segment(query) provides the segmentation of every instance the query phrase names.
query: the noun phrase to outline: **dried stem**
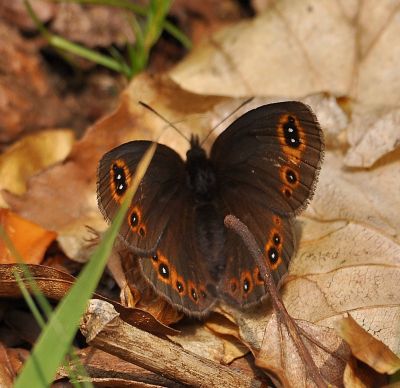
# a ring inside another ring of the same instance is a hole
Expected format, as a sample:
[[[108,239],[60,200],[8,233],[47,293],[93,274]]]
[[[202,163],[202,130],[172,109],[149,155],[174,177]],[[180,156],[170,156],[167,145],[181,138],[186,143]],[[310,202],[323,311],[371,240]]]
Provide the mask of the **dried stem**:
[[[169,341],[162,339],[128,324],[120,319],[114,308],[109,303],[98,300],[92,300],[81,324],[81,330],[90,345],[151,371],[171,379],[191,386],[206,387],[261,387],[261,382],[248,375],[199,356]]]
[[[226,226],[231,229],[240,236],[252,256],[256,261],[257,265],[264,280],[266,291],[270,294],[273,307],[279,322],[285,325],[291,337],[295,344],[300,356],[304,363],[308,374],[318,387],[328,387],[304,343],[301,337],[299,328],[287,311],[279,294],[276,286],[268,263],[260,249],[253,235],[245,224],[233,215],[227,215],[224,221]]]

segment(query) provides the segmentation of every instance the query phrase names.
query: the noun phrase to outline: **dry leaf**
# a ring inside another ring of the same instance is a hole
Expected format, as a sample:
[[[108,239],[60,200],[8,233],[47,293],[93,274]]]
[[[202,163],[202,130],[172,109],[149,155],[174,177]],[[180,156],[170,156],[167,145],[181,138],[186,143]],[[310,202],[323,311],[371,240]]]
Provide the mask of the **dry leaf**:
[[[219,31],[207,42],[196,49],[171,72],[171,76],[181,87],[200,94],[234,96],[265,95],[295,97],[328,90],[334,95],[345,95],[352,81],[356,49],[354,30],[346,18],[339,2],[328,0],[315,0],[306,2],[299,0],[278,1],[265,12],[252,20],[236,24],[232,27]]]
[[[314,198],[312,203],[305,213],[315,219],[322,221],[328,221],[343,220],[347,222],[352,221],[373,229],[395,241],[400,242],[400,218],[395,210],[400,208],[400,196],[394,194],[400,192],[400,180],[393,177],[400,176],[400,161],[399,154],[390,154],[381,159],[371,170],[357,169],[347,169],[343,167],[343,160],[340,154],[327,152],[325,158]]]
[[[76,352],[77,355],[91,378],[92,383],[97,386],[107,380],[106,386],[131,386],[134,384],[139,387],[141,382],[144,386],[159,387],[157,386],[168,387],[184,387],[179,384],[164,377],[116,357],[103,351],[89,346]],[[60,367],[57,373],[56,379],[65,378],[70,376],[70,371],[64,367]],[[75,373],[79,373],[76,367],[76,363],[70,362],[69,367],[73,369]]]
[[[179,325],[180,334],[171,338],[172,341],[179,344],[184,348],[203,357],[222,364],[229,364],[236,359],[244,356],[249,350],[239,341],[234,338],[235,337],[217,335],[202,323],[195,324],[191,323],[183,326]]]
[[[59,300],[69,291],[75,280],[73,276],[67,273],[57,270],[53,268],[40,265],[27,265],[32,277],[36,282],[42,293],[48,298],[55,300]],[[113,305],[122,319],[126,322],[154,334],[159,336],[174,335],[178,333],[175,329],[169,327],[156,320],[153,316],[143,310],[130,308],[125,307],[118,303],[95,293],[94,297],[104,300]],[[0,297],[16,298],[21,296],[21,292],[13,272],[17,271],[21,278],[24,278],[23,273],[19,265],[9,264],[0,264]]]
[[[10,387],[11,388],[13,385],[13,380],[15,376],[15,374],[8,356],[7,351],[3,344],[1,342],[0,345],[0,386],[6,388]]]
[[[400,133],[399,129],[400,123],[400,109],[393,109],[386,112],[381,112],[369,111],[364,108],[356,110],[352,115],[352,122],[347,135],[348,140],[350,147],[346,154],[344,161],[345,165],[351,167],[371,167],[380,158],[400,147]]]
[[[171,72],[171,77],[183,88],[200,94],[234,96],[264,95],[294,97],[327,91],[336,96],[348,96],[354,98],[360,105],[385,107],[397,105],[400,95],[400,81],[397,70],[397,59],[400,54],[400,45],[395,43],[400,32],[398,20],[400,10],[398,1],[388,2],[376,2],[369,0],[358,2],[349,2],[325,0],[314,0],[306,2],[299,0],[285,0],[274,3],[253,20],[244,22],[217,32],[208,42],[199,46]]]
[[[256,365],[263,368],[276,375],[284,386],[309,387],[314,385],[307,374],[307,370],[290,335],[283,324],[279,324],[274,313],[265,328],[265,335],[259,351],[256,355]],[[311,341],[302,336],[303,341],[310,353],[315,363],[326,383],[333,386],[342,386],[343,375],[346,364],[350,354],[349,348],[346,345],[336,334],[334,330],[314,325],[305,321],[296,321],[297,325],[313,340]],[[317,346],[317,342],[324,345],[324,350]]]
[[[358,388],[381,387],[388,387],[388,379],[387,375],[379,374],[371,368],[356,359],[356,358],[352,357],[346,366],[343,378],[344,386],[347,388]],[[392,388],[396,387],[395,383]]]
[[[327,225],[312,220],[303,223],[304,236],[292,265],[291,275],[286,280],[284,300],[289,311],[293,316],[326,326],[332,327],[335,321],[340,319],[345,312],[350,312],[359,324],[386,344],[396,353],[400,348],[398,329],[400,292],[397,285],[400,274],[400,250],[398,245],[386,236],[359,224],[339,221]]]
[[[9,1],[0,2],[0,14],[2,19],[8,21],[8,23],[12,25],[16,25],[20,28],[25,29],[36,29],[35,23],[29,15],[23,2],[23,0],[15,0],[8,2]],[[57,6],[56,5],[43,0],[35,0],[31,5],[35,13],[40,21],[45,23],[48,22],[53,15]]]
[[[57,14],[51,25],[52,30],[69,40],[78,42],[88,47],[96,47],[94,46],[108,47],[114,44],[119,45],[123,45],[128,42],[133,43],[135,39],[133,34],[133,30],[125,11],[121,9],[101,6],[84,6],[80,4],[71,3],[73,4],[60,4]]]
[[[46,230],[38,225],[34,223],[22,218],[9,210],[0,208],[0,224],[10,239],[14,247],[25,263],[35,264],[39,264],[43,259],[45,251],[57,235],[55,232]],[[14,257],[13,253],[9,250],[4,241],[0,238],[0,263],[3,264],[17,263],[19,258]]]
[[[349,314],[349,316],[340,320],[335,324],[335,328],[339,335],[350,345],[352,353],[356,358],[362,361],[378,372],[381,373],[393,374],[400,369],[400,359],[385,345],[363,329],[355,322],[353,318]]]
[[[22,195],[26,190],[26,181],[36,173],[52,165],[65,159],[69,153],[74,142],[74,133],[70,130],[53,130],[49,129],[25,137],[15,143],[0,155],[0,190],[5,189],[15,194]],[[4,207],[6,204],[0,194],[0,206]]]
[[[21,132],[53,127],[62,125],[69,113],[67,105],[56,94],[50,82],[49,76],[45,73],[43,64],[34,45],[23,40],[11,25],[6,24],[0,20],[0,40],[7,43],[0,46],[0,55],[1,59],[0,68],[0,91],[1,95],[0,104],[0,142],[8,143],[17,137]]]

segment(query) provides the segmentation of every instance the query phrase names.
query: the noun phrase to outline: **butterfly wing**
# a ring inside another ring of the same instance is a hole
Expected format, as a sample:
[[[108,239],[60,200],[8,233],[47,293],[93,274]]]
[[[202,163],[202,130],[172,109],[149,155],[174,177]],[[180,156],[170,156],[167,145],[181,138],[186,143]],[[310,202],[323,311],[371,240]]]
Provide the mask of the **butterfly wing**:
[[[262,106],[243,115],[224,131],[216,140],[211,151],[211,159],[215,167],[219,188],[221,208],[225,214],[233,214],[243,221],[254,235],[258,244],[271,266],[274,277],[277,283],[286,272],[295,247],[291,218],[303,209],[312,196],[320,166],[323,149],[323,141],[321,129],[312,111],[305,105],[299,102],[284,102]],[[226,268],[218,285],[219,292],[229,301],[243,307],[259,301],[266,293],[255,262],[238,236],[233,231],[227,231],[225,245]]]
[[[260,206],[257,202],[247,200],[245,189],[238,188],[234,190],[226,188],[221,190],[220,202],[225,214],[233,214],[246,224],[254,236],[258,245],[262,249],[265,258],[269,263],[276,285],[280,281],[287,271],[289,263],[295,248],[295,242],[291,219],[277,215],[267,208]],[[263,278],[261,278],[258,266],[239,236],[231,230],[227,230],[225,239],[224,254],[226,265],[218,285],[218,293],[227,301],[240,307],[248,307],[262,300],[266,295]]]
[[[142,273],[156,291],[176,307],[192,315],[203,315],[216,301],[207,290],[214,288],[196,242],[196,218],[191,196],[185,182],[186,176],[184,163],[178,154],[168,147],[159,144],[147,171],[132,201],[126,219],[120,230],[120,236],[132,250],[155,251],[148,257],[142,257],[140,261]],[[131,182],[139,161],[151,143],[146,141],[134,141],[122,145],[105,154],[100,162],[98,172],[98,200],[100,209],[107,220],[113,219]]]
[[[293,216],[301,211],[312,197],[323,154],[323,138],[321,129],[315,116],[307,105],[299,102],[282,102],[262,106],[246,113],[226,129],[217,139],[212,147],[211,158],[217,170],[217,177],[221,186],[240,187],[246,190],[246,197],[248,201],[260,202],[262,207],[267,207],[275,213],[285,216]]]

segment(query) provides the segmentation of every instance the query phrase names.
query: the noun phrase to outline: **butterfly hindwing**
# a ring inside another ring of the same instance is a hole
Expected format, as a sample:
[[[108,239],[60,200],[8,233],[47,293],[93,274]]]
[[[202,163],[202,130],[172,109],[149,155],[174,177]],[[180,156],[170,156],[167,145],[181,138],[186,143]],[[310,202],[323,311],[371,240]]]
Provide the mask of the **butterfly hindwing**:
[[[293,216],[304,208],[313,194],[315,185],[321,162],[323,151],[323,141],[322,132],[315,116],[307,105],[299,102],[282,102],[262,106],[246,113],[229,126],[216,140],[211,150],[211,159],[216,167],[218,183],[222,186],[240,186],[247,194],[247,200],[267,203],[269,208],[276,213],[286,216]]]
[[[144,276],[149,280],[157,292],[161,292],[172,305],[192,316],[202,316],[210,309],[215,302],[215,292],[211,292],[215,287],[207,267],[207,263],[204,256],[199,248],[196,232],[196,212],[190,197],[183,191],[169,202],[173,210],[170,218],[160,242],[156,254],[150,259],[141,259],[141,265]]]
[[[239,187],[234,190],[226,187],[221,193],[221,207],[225,209],[225,214],[233,214],[246,224],[254,236],[270,267],[277,285],[287,271],[290,260],[295,248],[295,240],[291,220],[273,213],[267,206],[262,206],[256,202],[246,200],[246,192]],[[226,267],[218,286],[218,290],[225,300],[241,307],[251,306],[263,299],[266,295],[263,278],[262,280],[258,266],[241,239],[235,232],[229,229],[226,233],[224,252],[226,259]]]

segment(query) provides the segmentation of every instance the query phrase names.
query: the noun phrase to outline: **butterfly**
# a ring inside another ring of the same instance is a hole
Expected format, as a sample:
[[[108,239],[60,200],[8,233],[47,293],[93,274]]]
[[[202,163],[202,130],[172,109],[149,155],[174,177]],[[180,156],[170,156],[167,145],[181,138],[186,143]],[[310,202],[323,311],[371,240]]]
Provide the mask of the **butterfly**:
[[[323,135],[316,117],[308,106],[300,102],[291,101],[264,105],[249,111],[235,121],[217,137],[208,156],[196,136],[192,136],[185,161],[171,148],[158,143],[155,154],[133,199],[119,234],[128,247],[138,254],[142,275],[158,294],[179,310],[191,316],[201,317],[207,314],[220,299],[242,309],[260,303],[267,295],[259,269],[242,241],[235,233],[224,226],[224,217],[232,213],[248,226],[269,264],[275,281],[279,282],[287,271],[289,262],[295,250],[295,236],[293,230],[293,218],[306,207],[313,194],[323,156]],[[113,219],[130,185],[139,161],[151,143],[147,141],[132,141],[114,148],[103,156],[99,163],[97,189],[99,208],[108,221]]]

